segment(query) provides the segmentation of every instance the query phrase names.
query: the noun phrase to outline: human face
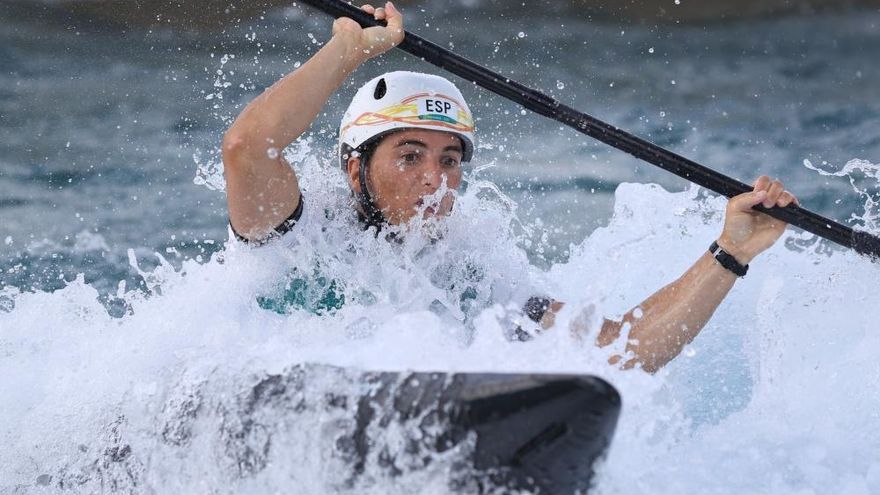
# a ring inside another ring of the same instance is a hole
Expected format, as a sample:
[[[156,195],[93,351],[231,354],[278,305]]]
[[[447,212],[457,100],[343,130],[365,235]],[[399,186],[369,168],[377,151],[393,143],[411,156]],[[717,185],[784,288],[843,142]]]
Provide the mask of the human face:
[[[423,218],[448,215],[452,208],[454,199],[452,192],[460,187],[462,175],[461,164],[463,153],[461,140],[456,135],[442,131],[409,129],[396,132],[382,139],[372,154],[367,171],[370,192],[376,205],[390,224],[395,225],[406,223],[423,210]],[[348,164],[349,179],[353,189],[360,192],[359,169],[359,158],[350,158]],[[444,182],[449,190],[437,202],[424,197],[434,195]]]

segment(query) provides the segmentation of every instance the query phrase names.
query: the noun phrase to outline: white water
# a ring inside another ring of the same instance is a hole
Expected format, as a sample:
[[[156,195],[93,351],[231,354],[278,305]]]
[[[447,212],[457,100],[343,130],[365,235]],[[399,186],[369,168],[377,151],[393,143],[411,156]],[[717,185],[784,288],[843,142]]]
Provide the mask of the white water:
[[[311,376],[307,392],[315,400],[299,416],[270,408],[260,413],[277,430],[270,445],[252,431],[236,444],[231,426],[245,390],[267,374],[280,373],[299,363],[323,363],[368,370],[453,370],[583,372],[599,375],[614,384],[623,395],[624,409],[609,456],[598,472],[596,493],[680,493],[867,494],[880,492],[880,327],[879,265],[793,233],[757,260],[695,342],[674,362],[655,376],[605,365],[610,350],[595,349],[591,334],[573,337],[567,329],[574,318],[595,324],[598,315],[618,316],[682,273],[719,233],[724,201],[693,190],[671,194],[656,186],[626,184],[617,189],[613,220],[572,250],[570,261],[543,272],[531,266],[516,242],[521,229],[514,209],[477,176],[459,199],[442,242],[430,247],[418,238],[392,245],[361,232],[345,218],[345,195],[331,166],[312,161],[301,167],[308,205],[299,238],[254,250],[235,244],[203,263],[188,260],[178,269],[166,263],[145,275],[151,294],[119,289],[130,314],[110,318],[93,289],[78,279],[56,293],[24,293],[5,287],[0,302],[0,492],[60,491],[59,482],[77,492],[214,493],[242,492],[357,493],[444,493],[447,465],[389,480],[374,464],[354,487],[344,485],[345,465],[334,456],[331,440],[338,418],[314,405],[328,391],[343,393],[354,387],[339,375]],[[259,308],[256,299],[284,287],[294,266],[307,272],[318,263],[324,276],[347,281],[349,302],[334,314],[318,316],[297,309],[283,315]],[[513,317],[509,310],[534,293],[545,293],[569,302],[555,329],[526,344],[504,339]],[[438,288],[438,277],[464,283],[469,262],[487,276],[471,283],[496,304],[474,312],[464,325],[458,321],[456,292]],[[242,469],[239,450],[267,444],[261,469]],[[183,441],[174,436],[192,407],[202,408]],[[394,431],[378,433],[393,444]],[[327,221],[323,209],[338,213]]]

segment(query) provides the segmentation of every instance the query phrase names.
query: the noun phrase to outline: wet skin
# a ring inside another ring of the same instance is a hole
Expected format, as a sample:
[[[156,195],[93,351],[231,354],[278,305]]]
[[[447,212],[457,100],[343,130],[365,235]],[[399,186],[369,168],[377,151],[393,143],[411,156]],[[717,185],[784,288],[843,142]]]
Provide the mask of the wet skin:
[[[454,201],[453,191],[460,187],[462,177],[461,162],[463,151],[460,139],[453,134],[441,131],[409,129],[400,131],[383,138],[370,157],[367,172],[368,189],[376,205],[390,224],[395,225],[406,223],[422,211],[424,217],[449,215]],[[348,174],[351,187],[356,193],[361,191],[359,176],[360,158],[353,157],[348,160]],[[448,190],[438,202],[426,197],[435,194],[444,183]]]

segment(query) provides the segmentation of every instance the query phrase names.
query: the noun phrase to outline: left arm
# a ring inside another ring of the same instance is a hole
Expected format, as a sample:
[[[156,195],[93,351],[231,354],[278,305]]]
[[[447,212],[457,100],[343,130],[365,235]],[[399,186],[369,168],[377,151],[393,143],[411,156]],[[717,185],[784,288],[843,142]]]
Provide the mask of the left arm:
[[[622,327],[626,324],[630,325],[626,350],[634,356],[623,364],[624,369],[639,365],[648,372],[654,373],[674,358],[698,335],[737,280],[737,276],[720,265],[707,250],[680,278],[656,292],[618,321],[605,320],[597,339],[597,346],[605,347],[620,337]],[[756,205],[785,207],[798,201],[792,194],[786,191],[780,181],[772,181],[765,175],[755,181],[753,191],[736,196],[728,202],[723,231],[717,243],[741,264],[746,265],[780,238],[788,224],[751,209]],[[554,302],[540,323],[546,328],[552,325],[555,314],[562,307],[562,303]],[[613,356],[610,361],[614,364],[620,361],[621,356]]]
[[[621,322],[605,321],[597,339],[598,346],[608,345],[620,336],[620,330],[625,322],[631,325],[626,350],[635,356],[622,366],[628,369],[640,364],[644,370],[654,373],[678,355],[684,347],[696,337],[733,286],[737,276],[720,265],[707,251],[687,272],[674,282],[663,288],[625,315]],[[717,242],[721,248],[733,256],[742,266],[750,263],[756,256],[770,247],[780,238],[788,224],[751,209],[756,205],[785,207],[798,200],[786,190],[780,181],[772,181],[766,176],[761,176],[755,182],[753,191],[731,198],[727,206],[723,231]],[[621,359],[618,355],[611,359],[612,365]],[[640,317],[635,317],[636,312],[641,312]]]
[[[708,321],[735,283],[737,276],[717,263],[708,250],[680,278],[659,290],[623,317],[621,321],[605,320],[596,342],[601,347],[607,346],[620,337],[622,327],[626,324],[631,325],[626,350],[633,354],[633,358],[623,364],[625,370],[641,364],[642,369],[651,373],[655,372],[678,355],[686,345],[694,339]],[[622,356],[612,356],[611,364],[618,363]]]

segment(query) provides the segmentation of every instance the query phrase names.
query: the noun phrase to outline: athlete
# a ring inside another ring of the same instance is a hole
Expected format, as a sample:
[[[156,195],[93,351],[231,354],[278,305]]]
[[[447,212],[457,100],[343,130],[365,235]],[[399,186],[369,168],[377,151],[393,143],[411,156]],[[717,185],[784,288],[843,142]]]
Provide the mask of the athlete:
[[[441,218],[449,214],[453,205],[453,191],[462,184],[461,163],[470,160],[475,148],[474,120],[459,90],[450,82],[438,76],[394,71],[371,80],[358,91],[343,118],[340,130],[339,155],[362,223],[375,226],[408,224],[415,216]],[[224,136],[223,151],[230,224],[237,238],[258,244],[292,229],[305,206],[294,169],[283,157],[281,151],[303,134],[333,94],[360,65],[397,45],[404,38],[403,16],[390,1],[381,8],[364,5],[362,9],[388,26],[363,28],[349,18],[335,20],[331,39],[306,63],[271,86],[245,108]],[[619,337],[624,324],[630,325],[624,368],[639,367],[653,373],[679,354],[697,335],[752,259],[775,243],[783,233],[787,224],[751,209],[756,205],[784,207],[798,200],[778,181],[762,175],[755,181],[753,191],[728,200],[723,230],[716,242],[681,277],[652,295],[618,321],[605,320],[596,342],[600,346],[609,345]],[[545,328],[550,328],[562,302],[532,297],[525,312]]]

